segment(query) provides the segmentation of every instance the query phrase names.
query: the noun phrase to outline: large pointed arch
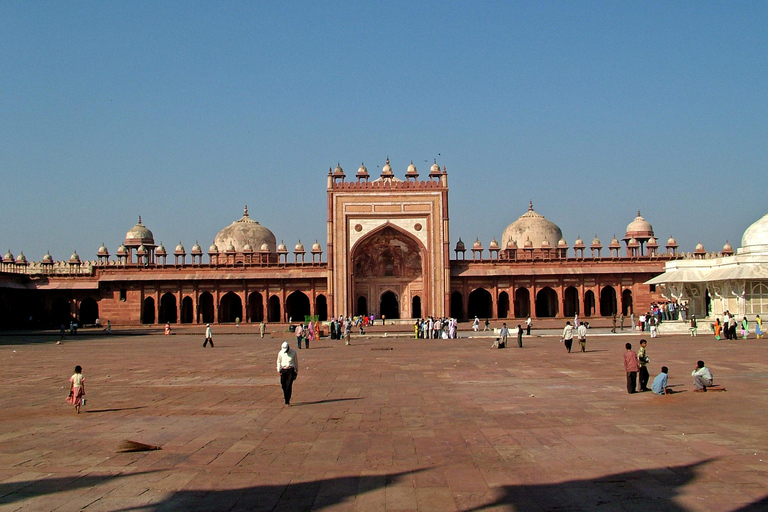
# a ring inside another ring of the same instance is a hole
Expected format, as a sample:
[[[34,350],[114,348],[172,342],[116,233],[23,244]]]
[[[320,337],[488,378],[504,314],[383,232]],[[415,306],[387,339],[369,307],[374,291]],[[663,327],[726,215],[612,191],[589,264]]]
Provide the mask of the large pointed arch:
[[[350,273],[348,296],[355,298],[357,309],[360,309],[359,297],[367,298],[368,313],[385,314],[389,318],[413,318],[413,297],[419,297],[420,314],[426,315],[434,305],[429,303],[430,294],[428,276],[429,257],[422,241],[399,226],[386,222],[359,239],[352,245],[348,258]],[[383,296],[386,291],[391,291],[396,300],[381,301],[374,298]]]

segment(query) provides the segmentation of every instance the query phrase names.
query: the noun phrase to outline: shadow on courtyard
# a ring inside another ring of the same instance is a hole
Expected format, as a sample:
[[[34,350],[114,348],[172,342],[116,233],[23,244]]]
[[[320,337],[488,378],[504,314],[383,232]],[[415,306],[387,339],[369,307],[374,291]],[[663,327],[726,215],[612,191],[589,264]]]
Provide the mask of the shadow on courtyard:
[[[474,512],[509,507],[519,512],[537,511],[648,510],[663,512],[695,512],[675,502],[685,486],[694,481],[710,460],[705,460],[694,464],[618,473],[597,479],[572,480],[553,484],[538,484],[506,486],[494,489],[499,498],[481,505],[464,505],[456,503],[457,509],[463,512]],[[148,504],[118,509],[123,512],[135,511],[195,510],[299,511],[321,510],[366,497],[366,493],[409,484],[404,480],[427,469],[381,475],[338,477],[287,484],[264,485],[224,490],[183,490],[172,493],[163,500]],[[0,506],[44,495],[99,486],[115,480],[156,472],[148,472],[102,476],[62,477],[0,484]],[[369,508],[385,510],[404,503],[386,503],[384,495],[370,495]],[[767,510],[768,501],[766,497],[731,512],[755,512]],[[419,509],[434,509],[434,503],[417,503]]]
[[[9,504],[24,500],[56,493],[80,489],[89,489],[117,479],[126,478],[131,476],[151,474],[158,471],[146,471],[127,474],[105,475],[78,475],[22,481],[0,483],[0,506]]]
[[[661,512],[693,512],[698,509],[686,508],[675,501],[684,487],[694,481],[700,473],[707,472],[704,468],[712,459],[708,459],[693,464],[619,473],[596,479],[573,480],[552,484],[538,484],[501,487],[501,496],[492,502],[477,506],[460,509],[466,512],[478,512],[511,505],[516,510],[521,512],[531,510],[582,512],[597,510],[651,510]],[[768,495],[760,500],[732,511],[734,512],[754,512],[767,510]],[[701,506],[706,508],[707,502],[703,501]]]

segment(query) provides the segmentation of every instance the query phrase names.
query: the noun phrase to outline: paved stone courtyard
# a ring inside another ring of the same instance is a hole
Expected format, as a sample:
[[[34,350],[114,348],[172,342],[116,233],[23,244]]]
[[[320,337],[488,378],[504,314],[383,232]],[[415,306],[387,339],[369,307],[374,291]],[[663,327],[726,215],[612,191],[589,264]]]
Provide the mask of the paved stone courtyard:
[[[0,510],[115,511],[187,510],[330,511],[768,511],[767,340],[716,341],[709,336],[670,336],[648,341],[653,378],[662,364],[670,366],[670,384],[680,393],[666,397],[626,393],[622,363],[625,341],[637,345],[638,334],[590,336],[587,353],[567,354],[556,336],[526,337],[524,349],[491,350],[491,339],[417,340],[389,336],[353,340],[352,347],[326,338],[299,352],[301,371],[295,385],[293,407],[284,407],[275,366],[276,352],[287,335],[262,340],[244,329],[236,334],[215,334],[216,348],[202,349],[203,334],[83,336],[56,346],[49,337],[0,337],[6,391],[0,398]],[[65,402],[69,377],[76,363],[84,366],[88,403],[79,416]],[[690,374],[697,359],[704,359],[727,392],[693,393]],[[118,453],[124,439],[162,446],[159,451]]]

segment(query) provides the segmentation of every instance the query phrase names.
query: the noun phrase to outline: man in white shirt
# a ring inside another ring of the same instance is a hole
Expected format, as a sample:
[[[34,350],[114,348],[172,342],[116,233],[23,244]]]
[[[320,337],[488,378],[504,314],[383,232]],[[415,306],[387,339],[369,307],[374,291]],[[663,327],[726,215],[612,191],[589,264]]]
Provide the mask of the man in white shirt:
[[[581,348],[581,352],[585,352],[586,341],[587,331],[586,327],[583,322],[580,322],[577,331],[579,342]]]
[[[290,406],[290,401],[292,393],[292,386],[293,382],[297,377],[299,364],[296,351],[289,348],[288,342],[283,342],[277,357],[277,370],[280,375],[281,386],[284,394],[285,405]]]
[[[697,368],[692,373],[695,388],[694,392],[707,392],[706,388],[713,385],[713,376],[710,370],[705,366],[703,361],[697,361]]]

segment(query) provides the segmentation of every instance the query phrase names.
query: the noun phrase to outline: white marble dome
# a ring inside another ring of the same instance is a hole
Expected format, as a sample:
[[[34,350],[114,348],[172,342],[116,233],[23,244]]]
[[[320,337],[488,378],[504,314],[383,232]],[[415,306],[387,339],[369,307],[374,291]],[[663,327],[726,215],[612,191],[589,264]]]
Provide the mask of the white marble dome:
[[[749,226],[743,235],[739,253],[768,253],[768,214],[767,214]]]
[[[559,227],[541,215],[534,211],[531,203],[528,211],[521,216],[514,222],[507,226],[503,233],[501,246],[507,247],[509,240],[515,241],[520,248],[524,246],[529,239],[534,248],[540,248],[545,240],[549,241],[552,240],[557,241],[564,237]]]
[[[271,253],[276,252],[276,239],[274,234],[268,229],[249,217],[247,206],[246,205],[243,217],[221,230],[216,236],[214,242],[218,247],[227,248],[232,245],[236,253],[243,253],[246,245],[249,244],[253,247],[260,247],[263,243],[267,243]]]

